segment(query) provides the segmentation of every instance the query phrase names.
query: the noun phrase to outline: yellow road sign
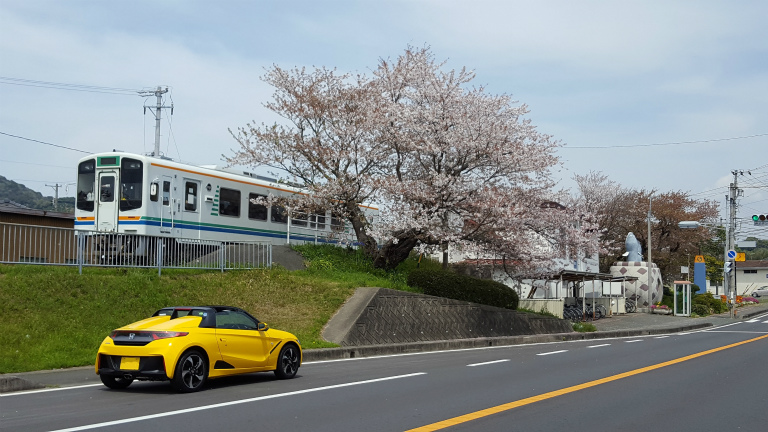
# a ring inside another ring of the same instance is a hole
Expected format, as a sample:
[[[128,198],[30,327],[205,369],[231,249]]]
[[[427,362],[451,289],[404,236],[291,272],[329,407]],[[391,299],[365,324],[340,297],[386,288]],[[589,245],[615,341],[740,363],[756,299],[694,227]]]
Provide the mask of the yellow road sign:
[[[698,255],[696,256],[695,257],[695,263],[703,263],[705,262],[704,257],[703,255]]]
[[[745,261],[745,253],[737,253],[734,261],[741,262]]]

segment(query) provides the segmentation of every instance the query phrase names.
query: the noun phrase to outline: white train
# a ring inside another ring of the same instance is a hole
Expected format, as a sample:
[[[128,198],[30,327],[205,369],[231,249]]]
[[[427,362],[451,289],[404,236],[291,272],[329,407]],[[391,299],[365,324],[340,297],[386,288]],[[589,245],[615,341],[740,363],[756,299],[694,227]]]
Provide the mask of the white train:
[[[179,239],[242,241],[269,241],[274,244],[313,242],[337,242],[348,234],[343,220],[327,212],[288,215],[284,208],[274,205],[270,207],[253,203],[251,199],[270,195],[283,196],[306,193],[305,190],[246,172],[207,166],[196,166],[175,162],[169,159],[115,151],[90,155],[79,160],[75,217],[75,229],[103,233],[119,233],[160,236]],[[366,213],[372,217],[379,212],[374,206],[361,206]]]

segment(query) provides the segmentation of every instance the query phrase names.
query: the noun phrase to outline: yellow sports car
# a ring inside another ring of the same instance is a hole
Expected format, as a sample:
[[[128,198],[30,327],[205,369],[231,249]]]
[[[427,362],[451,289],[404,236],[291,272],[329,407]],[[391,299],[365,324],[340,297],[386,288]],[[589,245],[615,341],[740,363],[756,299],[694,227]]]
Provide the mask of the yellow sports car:
[[[270,328],[242,309],[225,306],[205,306],[201,307],[169,307],[158,310],[152,317],[114,330],[102,343],[98,351],[95,368],[105,386],[114,389],[127,388],[134,380],[171,381],[172,387],[181,392],[191,392],[201,390],[207,379],[254,372],[273,371],[279,379],[294,378],[302,361],[302,353],[299,341],[293,334]]]

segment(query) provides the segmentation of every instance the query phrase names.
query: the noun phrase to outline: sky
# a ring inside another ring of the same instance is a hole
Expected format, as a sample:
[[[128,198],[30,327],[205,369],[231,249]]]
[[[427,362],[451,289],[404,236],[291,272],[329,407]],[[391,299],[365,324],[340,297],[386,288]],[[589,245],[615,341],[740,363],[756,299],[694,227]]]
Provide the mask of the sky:
[[[59,196],[73,196],[76,162],[87,154],[118,149],[136,153],[152,152],[154,137],[154,116],[142,106],[155,104],[155,99],[140,96],[135,91],[169,87],[163,103],[175,105],[173,116],[161,122],[161,151],[167,156],[190,164],[223,164],[222,155],[231,156],[237,145],[229,132],[250,122],[271,123],[281,120],[262,106],[272,97],[272,89],[259,79],[272,64],[283,68],[325,66],[352,73],[370,73],[382,58],[396,59],[408,46],[429,46],[437,60],[446,60],[445,69],[469,68],[477,73],[474,83],[492,94],[508,94],[531,110],[527,117],[542,132],[553,136],[563,144],[557,153],[562,163],[554,172],[561,188],[574,188],[573,175],[599,171],[624,187],[689,192],[693,198],[715,200],[723,211],[729,183],[736,179],[744,192],[739,201],[740,234],[768,238],[765,228],[748,224],[751,214],[768,212],[768,1],[520,1],[508,0],[358,1],[98,0],[0,0],[0,175],[47,195],[54,195],[51,185],[60,184]],[[103,88],[124,90],[103,93]]]

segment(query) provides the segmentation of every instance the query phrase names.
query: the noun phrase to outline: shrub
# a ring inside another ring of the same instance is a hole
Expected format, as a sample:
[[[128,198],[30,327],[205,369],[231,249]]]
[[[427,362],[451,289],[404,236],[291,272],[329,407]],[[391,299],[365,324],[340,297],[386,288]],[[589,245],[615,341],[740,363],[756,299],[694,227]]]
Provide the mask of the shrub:
[[[579,332],[593,332],[597,330],[594,324],[588,323],[584,323],[578,322],[580,323],[574,323],[572,326],[574,331]]]
[[[697,303],[692,305],[691,310],[692,314],[695,314],[699,316],[706,316],[710,314],[710,310],[707,305],[701,303]]]
[[[697,311],[696,306],[698,305],[702,305],[707,309],[705,313],[695,312],[699,315],[703,316],[711,314],[718,314],[727,311],[727,305],[718,298],[713,297],[712,293],[703,293],[705,294],[700,294],[693,297],[692,306],[692,312]],[[700,311],[704,311],[705,309],[697,309]]]
[[[427,269],[415,269],[410,274],[407,281],[409,285],[421,289],[424,294],[471,302],[515,310],[518,306],[519,298],[516,291],[501,283],[489,280],[478,279],[443,270]]]

